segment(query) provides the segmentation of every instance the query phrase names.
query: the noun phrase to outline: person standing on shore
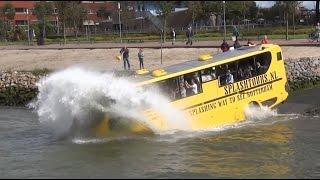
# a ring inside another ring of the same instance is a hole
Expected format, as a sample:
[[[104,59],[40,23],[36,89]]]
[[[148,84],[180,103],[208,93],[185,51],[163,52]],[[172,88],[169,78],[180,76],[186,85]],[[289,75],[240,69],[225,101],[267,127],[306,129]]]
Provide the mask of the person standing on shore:
[[[234,41],[238,40],[239,32],[239,31],[236,26],[233,26],[233,37],[235,37],[235,40]]]
[[[124,68],[126,71],[126,63],[128,66],[128,70],[130,70],[130,65],[128,57],[129,59],[129,50],[126,46],[126,44],[120,51],[120,52],[122,55],[123,60],[124,64]]]
[[[143,69],[144,69],[143,59],[144,59],[143,49],[141,48],[140,47],[138,54],[139,61],[140,65],[140,70]]]
[[[186,45],[190,44],[191,47],[192,43],[193,32],[191,27],[189,27],[186,33],[186,36],[188,40],[187,39]]]
[[[262,40],[261,39],[261,44],[269,44],[269,41],[266,34]]]
[[[171,33],[172,41],[172,45],[174,45],[176,38],[176,33],[173,27]]]

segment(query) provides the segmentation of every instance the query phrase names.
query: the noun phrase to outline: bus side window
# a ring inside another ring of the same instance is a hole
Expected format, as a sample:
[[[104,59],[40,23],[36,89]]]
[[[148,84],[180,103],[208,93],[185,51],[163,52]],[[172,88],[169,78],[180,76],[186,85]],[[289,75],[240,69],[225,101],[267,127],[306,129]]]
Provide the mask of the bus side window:
[[[215,67],[212,67],[211,75],[214,81],[217,77],[216,76],[216,71]]]
[[[213,68],[209,68],[202,70],[201,71],[201,75],[202,83],[208,82],[212,80],[215,80],[216,78],[216,76],[215,67],[211,67]]]
[[[253,66],[254,68],[253,63],[253,59],[251,58],[247,58],[243,60],[242,60],[238,63],[237,80],[238,81],[246,79],[253,77],[255,72]]]
[[[219,82],[219,86],[224,86],[226,81],[226,75],[225,77],[226,73],[226,69],[225,65],[220,65],[216,67],[216,74],[218,78]]]
[[[257,57],[256,65],[257,71],[257,75],[260,75],[266,73],[270,65],[271,61],[271,54],[269,52],[265,52],[267,53],[259,54]]]
[[[278,62],[280,60],[282,60],[282,56],[281,52],[277,52],[277,58]]]
[[[202,93],[202,79],[200,80],[201,77],[200,76],[201,72],[193,72],[195,73],[191,73],[184,75],[184,87],[186,88],[186,92],[187,96],[190,96],[195,94]]]

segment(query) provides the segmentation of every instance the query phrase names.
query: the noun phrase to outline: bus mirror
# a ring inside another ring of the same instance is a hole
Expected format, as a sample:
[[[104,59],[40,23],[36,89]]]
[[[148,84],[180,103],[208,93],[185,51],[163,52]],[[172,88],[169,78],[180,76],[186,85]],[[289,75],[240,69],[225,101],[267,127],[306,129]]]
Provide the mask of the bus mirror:
[[[199,61],[206,61],[212,58],[213,57],[209,54],[204,54],[206,55],[202,55],[199,57]]]

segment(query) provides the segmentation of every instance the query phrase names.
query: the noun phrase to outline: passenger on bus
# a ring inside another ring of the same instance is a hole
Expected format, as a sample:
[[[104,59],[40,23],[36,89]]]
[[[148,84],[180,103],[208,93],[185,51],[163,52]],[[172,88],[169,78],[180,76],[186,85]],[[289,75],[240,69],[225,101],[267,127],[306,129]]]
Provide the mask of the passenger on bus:
[[[234,46],[234,49],[237,49],[241,47],[241,46],[238,39],[234,42],[233,48]]]
[[[202,81],[203,82],[211,81],[212,80],[214,76],[212,75],[215,75],[208,70],[204,70],[203,72],[202,70],[202,77],[201,75]]]
[[[257,62],[257,70],[259,75],[264,73],[266,69],[265,67],[260,64],[260,62]]]
[[[249,38],[247,44],[249,46],[255,46],[255,45]]]
[[[194,82],[196,83],[197,87],[200,87],[201,83],[200,85],[200,79],[197,73],[196,72],[193,76]],[[198,89],[199,91],[199,88]]]
[[[180,92],[181,98],[187,97],[186,96],[186,90],[185,86],[183,82],[181,82],[180,85]],[[178,90],[179,92],[179,89]]]
[[[244,71],[244,77],[247,78],[251,78],[252,76],[252,72],[251,74],[252,67],[249,65],[247,65]]]
[[[242,68],[243,67],[239,67],[237,74],[237,79],[239,80],[243,80],[244,78],[244,72]]]
[[[223,53],[224,52],[229,51],[229,45],[228,44],[224,39],[223,42],[220,47]]]
[[[227,70],[226,79],[226,84],[230,84],[235,82],[234,81],[233,75],[232,75],[230,70]]]
[[[196,84],[194,79],[191,79],[191,84],[188,83],[188,81],[185,81],[186,88],[188,89],[190,94],[193,95],[198,93],[198,89],[197,84]]]

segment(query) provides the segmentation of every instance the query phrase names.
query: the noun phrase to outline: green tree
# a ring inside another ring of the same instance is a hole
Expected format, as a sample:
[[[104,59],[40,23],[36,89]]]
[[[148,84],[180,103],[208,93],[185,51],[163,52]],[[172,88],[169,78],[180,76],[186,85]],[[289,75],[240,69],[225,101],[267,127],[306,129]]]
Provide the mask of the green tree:
[[[40,21],[39,26],[40,24],[40,29],[42,29],[42,33],[41,31],[40,36],[44,39],[46,36],[46,27],[45,29],[49,16],[52,15],[53,11],[53,6],[52,2],[42,1],[38,2],[36,2],[34,9],[34,13],[39,21]]]
[[[5,34],[5,41],[7,41],[7,34],[8,28],[9,26],[11,30],[15,29],[10,26],[14,23],[13,22],[15,15],[15,10],[12,4],[10,3],[5,3],[5,4],[1,10],[1,16],[2,16]]]
[[[204,16],[205,18],[205,12],[206,14],[204,7],[205,9],[204,5],[204,1],[188,1],[188,5],[187,3],[188,9],[188,13],[191,14],[192,18],[192,26],[194,26],[194,21],[196,21],[203,18]]]
[[[242,14],[241,10],[242,8],[241,1],[226,1],[225,5],[226,7],[226,20],[227,18],[230,22],[231,20],[231,24],[239,24],[239,22],[241,18]]]
[[[293,36],[295,36],[295,17],[297,14],[296,9],[297,11],[298,7],[302,4],[302,1],[293,1],[291,4],[292,12],[292,16],[293,20],[292,18],[293,32]]]
[[[86,10],[82,7],[80,3],[76,1],[69,1],[69,2],[67,5],[66,11],[68,24],[72,27],[73,27],[75,34],[76,39],[78,40],[78,36],[79,28],[83,23],[83,22],[85,19],[87,14]]]
[[[120,2],[121,10],[121,23],[124,24],[124,28],[128,34],[128,27],[129,19],[130,21],[132,15],[130,9],[128,9],[132,6],[131,5],[129,1],[122,1]]]
[[[288,36],[289,22],[289,15],[292,14],[293,20],[292,24],[295,31],[294,17],[296,10],[301,3],[302,2],[296,1],[278,1],[277,0],[276,5],[278,5],[279,11],[280,9],[282,10],[284,15],[283,14],[284,19],[286,22],[286,40],[288,40]]]
[[[56,1],[55,0],[54,5],[57,9],[58,11],[59,24],[62,23],[63,30],[64,44],[66,44],[66,26],[68,15],[68,4],[71,2],[67,1]]]
[[[164,43],[166,40],[166,32],[167,26],[166,28],[167,24],[166,25],[167,21],[167,18],[170,13],[171,13],[174,2],[175,1],[159,1],[158,3],[157,1],[158,8],[157,12],[163,20],[163,31]]]

